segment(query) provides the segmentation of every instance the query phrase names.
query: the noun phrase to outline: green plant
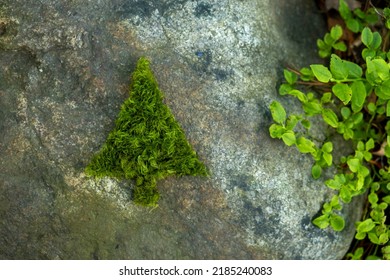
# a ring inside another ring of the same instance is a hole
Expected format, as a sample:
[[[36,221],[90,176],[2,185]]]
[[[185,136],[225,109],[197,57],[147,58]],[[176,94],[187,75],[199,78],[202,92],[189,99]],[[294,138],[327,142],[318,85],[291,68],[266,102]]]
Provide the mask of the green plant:
[[[311,172],[314,179],[318,179],[322,174],[323,168],[336,165],[334,177],[325,181],[325,185],[336,192],[329,202],[324,203],[321,213],[311,221],[317,226],[324,229],[330,226],[336,231],[341,231],[345,226],[344,218],[340,214],[340,210],[356,196],[367,195],[367,201],[361,221],[356,222],[356,232],[354,246],[345,257],[353,259],[390,259],[390,225],[388,220],[390,199],[390,66],[389,36],[390,18],[390,8],[379,10],[374,8],[364,12],[360,10],[350,11],[345,2],[340,0],[339,12],[350,30],[357,33],[355,38],[361,38],[362,45],[348,46],[341,40],[343,33],[341,26],[336,26],[317,43],[320,57],[330,57],[329,65],[313,64],[308,68],[283,70],[285,81],[278,90],[281,95],[290,95],[298,99],[302,105],[303,113],[288,115],[280,102],[274,101],[269,105],[274,122],[269,129],[270,137],[280,139],[288,146],[295,146],[301,153],[310,154],[314,161]],[[333,158],[332,153],[334,146],[332,135],[338,133],[348,142],[355,152],[342,156],[337,162]],[[328,127],[328,139],[322,143],[310,135],[312,117],[319,117]],[[359,51],[359,58],[348,57],[348,53],[355,53]]]
[[[352,11],[349,8],[347,4],[344,0],[339,0],[339,12],[346,24],[347,28],[351,31],[355,33],[361,32],[365,26],[377,23],[378,19],[378,15],[376,12],[375,8],[370,8],[364,12],[359,8]]]
[[[317,46],[319,49],[318,53],[320,57],[324,58],[328,57],[332,54],[332,50],[346,51],[347,47],[345,43],[341,40],[343,33],[341,26],[337,25],[333,27],[332,27],[329,33],[326,33],[323,39],[318,39],[317,42]]]
[[[162,103],[163,95],[149,67],[149,61],[143,57],[138,60],[136,69],[133,74],[130,96],[123,104],[119,113],[114,130],[110,133],[100,152],[96,154],[86,168],[86,174],[97,178],[107,176],[122,179],[135,179],[136,185],[133,191],[135,203],[146,206],[156,206],[159,198],[159,194],[156,185],[158,180],[171,175],[207,175],[206,167],[200,161],[188,142],[183,131],[166,105]]]

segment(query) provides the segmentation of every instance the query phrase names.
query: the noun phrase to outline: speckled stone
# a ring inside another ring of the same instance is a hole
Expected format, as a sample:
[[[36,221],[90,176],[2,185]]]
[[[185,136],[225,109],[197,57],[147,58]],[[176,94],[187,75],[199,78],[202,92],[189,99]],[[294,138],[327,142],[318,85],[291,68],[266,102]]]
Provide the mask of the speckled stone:
[[[339,233],[314,227],[310,222],[332,193],[326,189],[322,181],[313,181],[310,174],[311,159],[269,137],[268,130],[272,120],[267,106],[274,98],[283,103],[290,112],[298,107],[291,99],[278,97],[277,88],[282,78],[282,69],[287,65],[301,67],[316,61],[315,40],[326,32],[321,16],[311,1],[295,0],[291,1],[171,0],[148,1],[142,0],[110,0],[88,1],[44,0],[38,1],[2,0],[0,4],[0,165],[0,258],[5,259],[341,259],[353,238],[353,224],[361,212],[358,203],[343,210],[347,221],[346,231]],[[83,171],[93,154],[98,151],[112,128],[121,105],[128,95],[130,76],[140,55],[148,57],[167,104],[185,131],[187,138],[211,172],[210,178],[186,177],[170,178],[158,183],[161,195],[159,208],[149,209],[134,205],[131,200],[132,181],[118,181],[108,178],[97,181],[86,177]],[[323,137],[321,127],[316,125],[315,135]]]

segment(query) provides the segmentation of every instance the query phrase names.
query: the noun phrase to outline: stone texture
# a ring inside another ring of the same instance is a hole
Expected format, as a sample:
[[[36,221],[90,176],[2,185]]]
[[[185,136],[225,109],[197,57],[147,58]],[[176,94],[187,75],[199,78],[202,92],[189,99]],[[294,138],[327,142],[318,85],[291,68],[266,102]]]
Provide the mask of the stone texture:
[[[315,228],[310,221],[331,194],[320,181],[312,180],[310,174],[311,160],[267,135],[271,121],[268,104],[276,98],[293,111],[297,104],[276,94],[285,65],[304,66],[314,62],[316,56],[315,39],[325,32],[321,17],[311,1],[296,0],[292,1],[166,0],[153,1],[135,0],[66,1],[62,0],[25,1],[21,0],[2,0],[0,4],[0,173],[0,258],[5,259],[338,259],[343,257],[353,237],[353,222],[360,216],[359,204],[345,208],[346,230],[340,233]],[[127,97],[130,75],[140,55],[148,57],[168,105],[185,131],[187,138],[213,174],[208,178],[187,177],[170,178],[158,183],[161,195],[159,208],[151,209],[135,206],[131,201],[132,182],[107,179],[96,181],[86,178],[83,170],[93,154],[98,151],[112,128],[121,105]],[[318,138],[323,136],[318,128]]]

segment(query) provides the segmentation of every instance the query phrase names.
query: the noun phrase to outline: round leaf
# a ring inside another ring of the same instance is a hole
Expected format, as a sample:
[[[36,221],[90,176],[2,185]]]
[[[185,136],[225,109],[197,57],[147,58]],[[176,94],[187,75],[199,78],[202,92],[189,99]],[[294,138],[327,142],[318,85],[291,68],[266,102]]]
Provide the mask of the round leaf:
[[[359,170],[360,164],[360,163],[359,159],[356,158],[352,158],[347,161],[348,166],[351,171],[355,173]]]
[[[334,54],[332,54],[331,57],[330,66],[330,70],[332,74],[333,77],[338,80],[342,80],[347,78],[348,76],[348,69],[345,64],[343,60],[341,58]]]
[[[287,131],[282,135],[282,139],[287,146],[290,146],[296,143],[296,139],[295,134],[294,132],[290,130],[291,131]]]
[[[352,95],[352,90],[349,86],[348,84],[338,83],[332,87],[332,92],[345,104],[343,105],[347,105],[351,99]]]
[[[331,72],[328,69],[328,68],[320,64],[312,64],[314,65],[310,65],[310,67],[314,75],[317,79],[319,81],[324,83],[328,83],[332,76]]]
[[[355,239],[360,240],[364,240],[362,239],[366,238],[366,232],[357,232],[355,235]]]
[[[343,60],[344,64],[348,69],[348,78],[359,78],[363,75],[363,71],[361,67],[359,65],[349,61]]]
[[[368,195],[368,199],[370,203],[370,204],[374,205],[372,204],[377,204],[377,203],[379,199],[378,200],[378,195],[375,193],[371,193]]]
[[[343,186],[340,191],[340,197],[344,203],[349,203],[351,201],[352,195],[350,189],[347,187],[345,187]]]
[[[313,220],[313,224],[322,229],[327,228],[329,225],[329,220],[327,216],[328,215],[322,215]]]
[[[333,145],[332,142],[327,142],[325,143],[324,143],[321,149],[325,152],[327,153],[331,153],[333,149]]]
[[[335,40],[336,40],[340,39],[343,34],[343,33],[342,29],[340,25],[335,25],[337,26],[332,27],[331,32],[330,31],[331,37]]]
[[[359,223],[357,227],[357,232],[361,232],[363,233],[371,231],[375,226],[374,222],[369,218]]]
[[[338,215],[332,215],[330,219],[330,224],[332,228],[336,231],[340,231],[344,229],[345,223],[344,218]]]
[[[302,153],[313,153],[316,151],[315,148],[315,144],[311,141],[310,140],[303,137],[301,137],[297,139],[297,143],[296,143],[298,150]]]
[[[338,42],[334,44],[333,45],[332,47],[337,50],[339,50],[345,52],[347,49],[347,47],[345,43],[341,41],[342,42]]]

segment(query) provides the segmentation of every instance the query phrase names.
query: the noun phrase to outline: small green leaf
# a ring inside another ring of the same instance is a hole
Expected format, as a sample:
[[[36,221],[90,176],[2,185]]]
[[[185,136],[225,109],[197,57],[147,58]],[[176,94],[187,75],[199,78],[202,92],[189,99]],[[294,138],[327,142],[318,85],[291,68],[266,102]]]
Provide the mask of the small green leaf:
[[[338,80],[342,80],[347,78],[349,73],[348,74],[348,69],[344,62],[341,58],[334,54],[332,54],[331,57],[330,66],[330,70],[332,74],[333,77]]]
[[[358,172],[359,167],[361,166],[360,161],[360,160],[356,158],[352,158],[348,160],[347,159],[347,163],[350,170],[355,173]]]
[[[389,240],[389,237],[387,233],[382,233],[381,235],[380,233],[379,240],[379,244],[382,245],[386,244]]]
[[[359,32],[360,26],[359,22],[356,20],[352,18],[346,20],[346,24],[348,29],[355,33]]]
[[[339,198],[338,195],[334,195],[331,200],[330,202],[331,206],[337,210],[340,210],[339,206],[340,206],[339,202]]]
[[[335,84],[332,88],[332,92],[345,104],[343,105],[347,105],[351,99],[352,95],[352,90],[350,86],[349,88],[349,85],[341,83],[337,83],[339,84]]]
[[[378,32],[374,32],[373,35],[373,39],[370,45],[370,48],[374,50],[379,48],[382,42],[382,38],[380,34]]]
[[[322,58],[326,58],[330,56],[331,54],[331,50],[330,48],[328,49],[321,49],[318,51],[318,55]]]
[[[390,260],[390,245],[386,246],[381,249],[383,256],[384,259],[386,260]],[[389,27],[388,27],[390,30],[390,24],[389,22]]]
[[[322,229],[324,229],[328,227],[329,225],[329,219],[327,215],[322,215],[313,220],[313,224]]]
[[[272,138],[276,138],[280,139],[286,130],[282,125],[276,124],[272,124],[269,129],[270,135]]]
[[[325,152],[327,153],[331,153],[333,150],[333,146],[332,142],[327,142],[325,143],[324,143],[321,149]]]
[[[369,240],[373,243],[376,244],[380,245],[378,244],[380,244],[379,239],[376,233],[372,232],[369,232],[368,235]]]
[[[325,92],[321,98],[321,103],[324,104],[329,103],[332,99],[332,93],[330,92],[326,92],[326,94]]]
[[[356,81],[351,84],[352,95],[351,100],[352,108],[353,112],[359,112],[363,107],[367,96],[366,89],[362,81]]]
[[[372,74],[376,77],[378,77],[383,81],[388,80],[390,77],[389,71],[389,67],[385,60],[381,58],[377,58],[373,59],[367,58],[366,63],[367,61],[367,72],[368,74]]]
[[[317,47],[320,49],[324,49],[328,46],[327,45],[322,39],[317,39],[316,44],[317,42]]]
[[[375,205],[371,205],[375,207],[374,210],[373,210],[370,212],[370,216],[373,220],[379,222],[377,221],[381,221],[384,215],[384,212],[381,210],[376,208],[377,205],[373,204]]]
[[[283,142],[288,146],[290,146],[296,143],[296,139],[295,134],[294,132],[290,130],[291,131],[285,131],[287,132],[283,133],[282,138]]]
[[[368,151],[374,148],[375,147],[375,143],[373,138],[371,138],[366,142],[365,146],[365,150]]]
[[[383,201],[387,203],[388,204],[390,204],[390,195],[383,197],[382,200]]]
[[[364,50],[363,48],[362,55],[363,59],[366,60],[370,57],[375,57],[376,55],[376,51],[371,49],[365,48]]]
[[[322,213],[324,214],[328,214],[332,212],[332,205],[331,207],[330,203],[324,203]]]
[[[306,67],[305,67],[301,69],[300,68],[301,79],[304,81],[309,81],[313,80],[314,76],[314,75],[311,69],[310,69]]]
[[[348,119],[351,115],[351,109],[350,111],[349,107],[342,107],[340,111],[341,111],[341,114],[344,120]]]
[[[376,92],[377,96],[385,100],[389,100],[390,98],[390,79],[384,82],[379,86],[375,89],[375,94]]]
[[[311,141],[310,140],[303,137],[301,137],[297,139],[296,143],[297,147],[301,153],[313,153],[316,151],[315,148],[315,144]]]
[[[316,179],[320,178],[322,172],[322,168],[317,164],[314,164],[312,167],[311,171],[312,175],[313,178]]]
[[[376,105],[374,103],[370,102],[367,106],[367,108],[369,112],[371,115],[375,114],[376,110]]]
[[[355,239],[360,240],[361,240],[365,239],[367,234],[365,233],[367,232],[357,232],[355,235]]]
[[[361,141],[359,141],[357,145],[357,150],[360,151],[364,151],[365,150],[365,146],[363,142]]]
[[[324,37],[324,41],[326,45],[330,46],[334,43],[334,39],[331,37],[330,33],[326,33]]]
[[[314,101],[310,101],[303,104],[302,106],[305,112],[308,116],[312,116],[321,113],[323,108],[320,102],[317,101],[319,100],[312,100]]]
[[[286,114],[285,110],[282,105],[278,102],[277,101],[273,101],[270,105],[270,108],[272,116],[274,121],[280,124],[284,124],[284,123],[286,119]]]
[[[346,183],[346,179],[344,174],[336,174],[334,177],[334,179],[330,179],[325,182],[326,186],[327,186],[332,189],[338,190]]]
[[[314,65],[310,65],[311,70],[312,70],[314,75],[317,79],[319,81],[324,83],[328,83],[332,76],[331,72],[328,69],[328,68],[320,64],[312,64]]]
[[[340,0],[339,3],[339,12],[341,16],[345,21],[353,16],[352,13],[349,8],[347,4],[344,0]]]
[[[344,64],[348,70],[348,78],[358,78],[362,77],[363,73],[363,71],[361,67],[359,65],[349,61],[345,61],[344,59]]]
[[[301,122],[301,124],[302,124],[304,128],[309,129],[310,129],[311,125],[311,122],[309,120],[305,119],[304,118]]]
[[[340,189],[340,193],[339,193],[341,200],[345,203],[349,203],[351,201],[352,195],[350,189],[348,187],[344,187],[344,186]]]
[[[387,203],[383,202],[379,204],[378,203],[377,207],[382,210],[383,210],[387,209],[388,205]]]
[[[305,103],[309,100],[308,99],[306,95],[301,91],[296,89],[294,89],[290,91],[289,94],[298,98],[300,102]]]
[[[288,84],[292,85],[296,82],[298,78],[297,74],[294,73],[286,69],[284,69],[284,76]]]
[[[373,40],[373,35],[371,30],[367,27],[365,27],[362,31],[361,35],[361,39],[363,43],[366,47],[370,47],[371,44]]]
[[[323,118],[326,123],[332,127],[337,128],[338,126],[338,119],[336,114],[330,109],[327,109],[327,108],[323,110],[322,115]]]
[[[336,231],[341,231],[343,230],[345,226],[345,222],[343,218],[343,217],[333,214],[335,215],[331,215],[330,220],[330,224],[332,228]]]
[[[323,158],[327,165],[330,166],[332,165],[332,160],[333,158],[331,154],[327,153],[323,153]]]
[[[338,42],[332,45],[335,50],[338,50],[344,52],[347,50],[347,47],[345,43],[341,41],[342,42]]]
[[[342,29],[340,25],[337,25],[332,27],[330,32],[331,36],[335,41],[341,38],[343,34],[343,33]]]
[[[358,173],[360,174],[357,174],[363,176],[361,177],[366,177],[370,174],[370,170],[365,166],[364,165],[360,165],[358,169]],[[366,153],[370,155],[369,159],[371,159],[371,155],[370,153]]]
[[[364,249],[362,247],[358,247],[360,248],[357,248],[353,254],[352,253],[348,253],[347,256],[351,258],[351,260],[361,260],[364,253]]]
[[[368,196],[368,200],[370,203],[370,204],[374,205],[374,204],[376,205],[379,199],[377,194],[375,193],[370,193]]]
[[[289,116],[286,122],[285,128],[287,129],[285,130],[293,130],[299,121],[300,119],[300,117],[296,115],[293,114]]]
[[[368,232],[372,230],[375,226],[374,222],[370,218],[360,222],[359,222],[356,229],[357,229],[357,232]]]
[[[281,95],[285,95],[289,93],[290,91],[294,90],[294,87],[292,85],[286,83],[282,84],[279,88],[279,94]]]

